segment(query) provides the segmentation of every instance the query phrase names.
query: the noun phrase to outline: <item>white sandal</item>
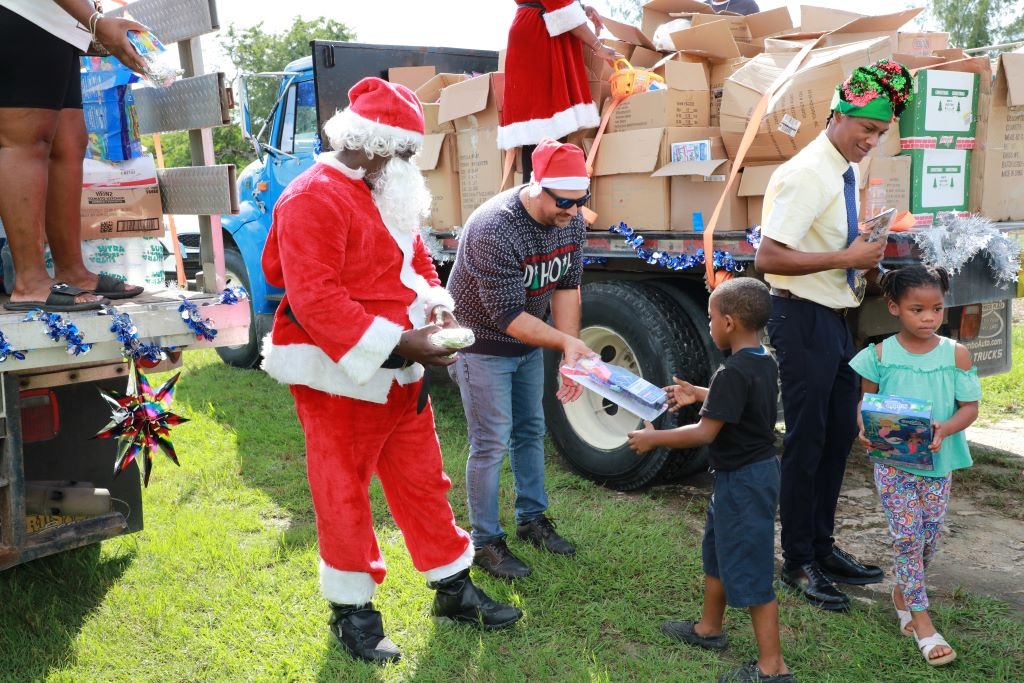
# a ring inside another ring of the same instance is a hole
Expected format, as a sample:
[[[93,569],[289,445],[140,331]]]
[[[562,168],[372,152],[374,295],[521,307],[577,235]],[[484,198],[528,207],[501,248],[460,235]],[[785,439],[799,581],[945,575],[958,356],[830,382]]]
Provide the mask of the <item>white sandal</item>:
[[[898,585],[893,588],[891,595],[892,603],[898,617],[901,635],[910,636],[914,634],[913,630],[911,626],[912,618],[910,611],[896,607],[895,595],[895,591],[899,589]]]
[[[933,635],[918,639],[915,632],[914,638],[927,663],[932,666],[938,666],[947,664],[955,660],[957,656],[955,651],[937,630]],[[950,648],[950,653],[933,659],[929,655],[937,646],[945,646]]]

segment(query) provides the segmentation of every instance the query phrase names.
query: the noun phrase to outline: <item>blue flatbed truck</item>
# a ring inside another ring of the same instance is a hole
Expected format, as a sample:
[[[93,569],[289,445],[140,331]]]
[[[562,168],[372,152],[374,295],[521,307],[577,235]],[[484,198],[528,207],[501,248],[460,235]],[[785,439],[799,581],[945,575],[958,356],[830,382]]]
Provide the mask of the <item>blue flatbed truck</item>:
[[[259,341],[268,330],[282,292],[266,285],[259,262],[275,201],[289,181],[313,163],[319,127],[334,111],[346,105],[345,92],[360,78],[370,75],[386,77],[389,67],[433,64],[439,72],[493,72],[498,55],[484,51],[312,41],[312,56],[295,61],[273,76],[281,80],[276,101],[259,141],[246,126],[246,134],[255,142],[259,157],[239,177],[240,214],[223,218],[226,271],[231,278],[244,284],[251,294],[253,321],[247,344],[217,349],[225,362],[250,369],[259,366]],[[666,385],[674,375],[705,385],[721,357],[708,336],[703,268],[673,271],[641,262],[621,237],[596,230],[587,237],[581,337],[607,361],[622,365],[655,384]],[[555,400],[553,387],[547,387],[545,405],[548,429],[553,442],[570,467],[581,475],[620,490],[628,490],[691,473],[705,465],[702,451],[658,450],[639,458],[626,447],[625,434],[637,425],[637,418],[589,391],[580,401],[564,406]],[[980,373],[986,375],[1009,371],[1011,359],[1011,306],[1017,292],[996,282],[980,257],[957,275],[947,301],[947,321],[941,332],[959,339],[971,349]],[[880,297],[871,297],[848,318],[860,346],[895,332],[895,324]],[[703,245],[701,234],[643,232],[643,226],[633,226],[646,236],[645,248],[671,253],[692,252]],[[718,231],[714,248],[730,252],[738,263],[752,273],[754,250],[743,231]],[[884,265],[897,266],[918,260],[918,252],[908,234],[890,237]],[[457,247],[457,234],[435,234],[439,269],[444,277]],[[659,417],[659,427],[694,421],[696,407]],[[1024,241],[1024,224],[1003,224],[1002,228]],[[555,383],[556,354],[548,354],[548,379]]]

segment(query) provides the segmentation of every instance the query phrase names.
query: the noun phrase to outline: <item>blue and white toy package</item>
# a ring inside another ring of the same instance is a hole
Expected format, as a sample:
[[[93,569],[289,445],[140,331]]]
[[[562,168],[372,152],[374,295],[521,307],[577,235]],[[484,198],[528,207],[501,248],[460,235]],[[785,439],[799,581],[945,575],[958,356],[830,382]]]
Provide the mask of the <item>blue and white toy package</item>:
[[[932,405],[930,401],[891,395],[868,394],[864,396],[861,408],[865,436],[871,443],[868,454],[873,460],[887,464],[925,470],[934,470],[933,454],[929,447],[932,440]]]
[[[560,368],[561,374],[645,420],[654,420],[666,410],[667,395],[665,391],[622,367],[606,363],[598,359],[582,359],[574,367],[564,366]]]

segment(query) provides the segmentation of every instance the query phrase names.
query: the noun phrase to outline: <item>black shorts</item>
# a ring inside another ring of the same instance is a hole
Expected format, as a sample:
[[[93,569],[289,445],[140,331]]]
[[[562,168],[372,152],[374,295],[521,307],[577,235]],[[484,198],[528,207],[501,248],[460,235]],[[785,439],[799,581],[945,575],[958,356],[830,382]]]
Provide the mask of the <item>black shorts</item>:
[[[37,108],[57,110],[69,108],[82,108],[82,96],[79,58],[82,52],[70,44],[5,7],[0,7],[0,108]]]

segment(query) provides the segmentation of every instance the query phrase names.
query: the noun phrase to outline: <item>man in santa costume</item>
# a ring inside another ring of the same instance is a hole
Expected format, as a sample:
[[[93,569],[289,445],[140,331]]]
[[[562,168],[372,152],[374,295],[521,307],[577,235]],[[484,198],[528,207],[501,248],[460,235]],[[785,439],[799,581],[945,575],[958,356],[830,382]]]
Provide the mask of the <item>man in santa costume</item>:
[[[352,657],[382,663],[398,660],[401,653],[384,634],[381,615],[370,602],[386,571],[374,531],[368,492],[371,475],[377,475],[415,566],[437,592],[432,609],[433,616],[492,629],[510,626],[523,615],[516,607],[495,603],[469,580],[473,551],[468,534],[457,526],[446,496],[451,484],[444,471],[430,403],[420,398],[425,364],[449,365],[451,350],[434,345],[429,337],[443,326],[458,326],[451,314],[452,301],[442,286],[418,230],[419,220],[431,200],[421,175],[410,159],[423,142],[424,123],[421,105],[409,88],[368,77],[348,91],[350,106],[330,119],[323,128],[335,152],[320,154],[315,165],[293,180],[278,201],[261,263],[269,283],[287,290],[263,346],[265,372],[290,387],[305,436],[308,477],[315,511],[321,559],[320,586],[333,611],[329,628]]]

